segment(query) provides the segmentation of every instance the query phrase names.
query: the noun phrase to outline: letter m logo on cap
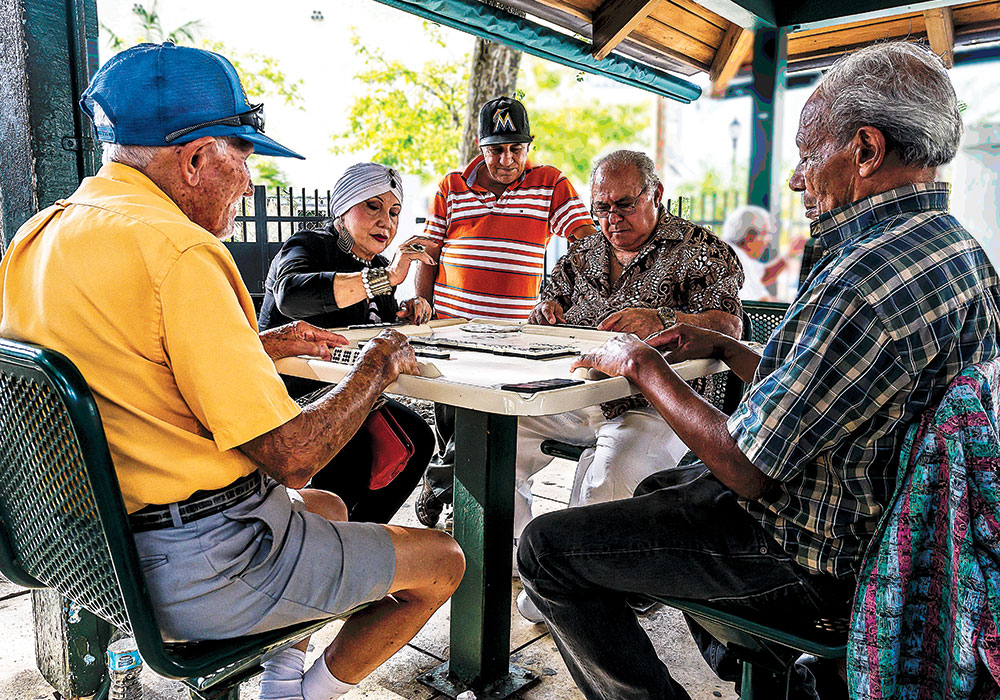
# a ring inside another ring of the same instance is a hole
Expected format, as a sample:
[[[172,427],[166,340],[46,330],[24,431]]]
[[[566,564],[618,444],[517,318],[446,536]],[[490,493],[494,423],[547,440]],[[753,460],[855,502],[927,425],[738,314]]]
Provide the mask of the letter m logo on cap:
[[[494,133],[502,131],[516,132],[516,128],[510,115],[507,108],[503,107],[496,110],[493,115]]]

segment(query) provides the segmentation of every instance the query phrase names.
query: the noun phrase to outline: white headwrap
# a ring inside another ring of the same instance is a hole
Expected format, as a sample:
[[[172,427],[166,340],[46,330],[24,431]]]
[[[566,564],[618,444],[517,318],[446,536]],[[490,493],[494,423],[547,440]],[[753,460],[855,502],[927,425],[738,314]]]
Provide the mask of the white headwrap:
[[[399,173],[390,167],[375,163],[358,163],[347,168],[342,176],[338,179],[330,196],[330,215],[334,218],[341,216],[353,206],[370,198],[391,191],[402,205],[403,198],[402,183]]]

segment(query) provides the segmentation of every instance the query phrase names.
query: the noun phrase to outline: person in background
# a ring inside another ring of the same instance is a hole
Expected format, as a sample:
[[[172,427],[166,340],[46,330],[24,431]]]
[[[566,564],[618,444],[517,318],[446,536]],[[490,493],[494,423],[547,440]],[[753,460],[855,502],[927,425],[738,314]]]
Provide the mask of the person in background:
[[[429,301],[418,296],[398,304],[393,293],[404,280],[413,261],[431,261],[419,248],[428,241],[419,237],[410,238],[399,247],[390,263],[382,254],[396,237],[403,196],[401,176],[394,169],[375,163],[359,163],[348,167],[332,189],[329,208],[331,219],[313,229],[303,229],[286,240],[271,263],[265,283],[265,295],[259,317],[259,329],[266,330],[300,319],[318,327],[334,328],[402,320],[421,324],[431,317]],[[370,488],[368,466],[377,447],[369,430],[359,430],[312,480],[310,486],[338,494],[346,504],[350,520],[386,523],[392,517],[423,476],[434,447],[434,435],[429,425],[414,411],[395,400],[384,396],[379,409],[388,412],[413,444],[413,452],[404,468],[386,487]],[[328,389],[324,383],[292,376],[282,376],[292,398],[309,402],[311,393]]]
[[[66,355],[82,373],[97,402],[160,633],[170,642],[242,637],[368,606],[348,618],[317,662],[304,671],[307,638],[264,661],[261,700],[331,700],[342,696],[410,640],[459,585],[465,561],[455,540],[437,531],[346,521],[344,502],[331,493],[303,487],[355,433],[383,389],[400,374],[418,371],[412,350],[401,334],[386,330],[367,344],[354,371],[328,393],[301,407],[290,398],[275,369],[275,359],[305,354],[326,358],[347,339],[300,321],[259,333],[250,296],[222,239],[231,236],[240,200],[253,192],[247,161],[251,154],[302,157],[264,134],[263,105],[250,103],[231,63],[219,54],[169,43],[135,46],[112,57],[94,76],[80,101],[104,147],[104,166],[67,198],[36,214],[20,228],[0,262],[0,336],[36,343]]]
[[[780,275],[791,267],[790,258],[800,255],[805,244],[805,238],[800,238],[794,241],[788,257],[781,257],[776,260],[763,263],[778,232],[778,222],[772,214],[760,206],[746,205],[737,208],[728,214],[723,225],[721,238],[734,249],[745,272],[745,281],[740,293],[741,300],[774,301],[776,296],[768,290],[778,281]]]
[[[417,267],[416,293],[433,303],[438,318],[458,317],[526,321],[537,301],[544,268],[545,247],[553,234],[571,239],[585,238],[596,231],[588,212],[569,180],[554,166],[531,164],[528,159],[532,142],[527,111],[520,101],[502,96],[484,103],[479,114],[478,142],[480,154],[463,169],[443,177],[426,222],[425,235],[435,243],[427,250],[434,263]],[[418,520],[429,527],[436,524],[444,505],[451,502],[454,467],[454,409],[439,404],[434,408],[440,450],[429,468],[416,508]]]

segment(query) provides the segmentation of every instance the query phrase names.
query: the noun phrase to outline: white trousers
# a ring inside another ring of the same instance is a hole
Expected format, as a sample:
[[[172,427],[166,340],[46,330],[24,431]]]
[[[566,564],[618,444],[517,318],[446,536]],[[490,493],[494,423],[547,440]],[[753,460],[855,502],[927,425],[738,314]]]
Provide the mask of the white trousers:
[[[514,515],[514,534],[517,539],[532,517],[532,476],[547,465],[552,458],[539,450],[543,440],[550,439],[588,447],[581,456],[576,470],[569,503],[571,507],[631,497],[638,484],[652,473],[676,466],[688,448],[652,407],[633,410],[611,420],[606,419],[598,406],[555,415],[519,418],[518,425]]]

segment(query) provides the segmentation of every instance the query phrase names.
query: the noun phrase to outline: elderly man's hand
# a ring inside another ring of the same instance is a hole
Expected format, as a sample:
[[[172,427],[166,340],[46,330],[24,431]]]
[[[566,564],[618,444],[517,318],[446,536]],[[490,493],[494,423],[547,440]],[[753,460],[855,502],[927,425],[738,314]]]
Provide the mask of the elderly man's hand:
[[[330,359],[332,348],[348,345],[349,341],[343,336],[312,325],[304,321],[298,320],[263,332],[258,335],[267,354],[273,360],[300,355],[314,356],[326,360]]]
[[[631,381],[635,380],[643,368],[662,359],[656,351],[633,334],[623,334],[613,338],[591,352],[581,355],[571,366],[571,370],[581,367],[592,368],[611,376],[624,376]]]
[[[655,309],[627,308],[612,314],[605,318],[597,327],[600,330],[634,334],[640,338],[645,338],[664,329],[663,324]]]
[[[375,375],[381,380],[383,389],[395,380],[399,374],[419,374],[419,369],[416,358],[406,336],[396,331],[386,328],[364,345],[358,365],[359,370],[373,371]]]
[[[665,356],[668,362],[675,363],[687,360],[708,358],[717,359],[723,358],[725,344],[734,339],[718,332],[686,324],[677,324],[648,338],[646,342],[653,347],[662,350],[666,350]]]
[[[557,302],[553,300],[548,300],[539,303],[534,307],[529,316],[528,322],[532,324],[547,325],[556,325],[560,323],[565,323],[564,311],[561,305]]]
[[[422,297],[417,296],[403,302],[397,314],[397,318],[404,320],[408,320],[414,324],[423,324],[430,320],[433,314],[433,309],[430,303]]]

